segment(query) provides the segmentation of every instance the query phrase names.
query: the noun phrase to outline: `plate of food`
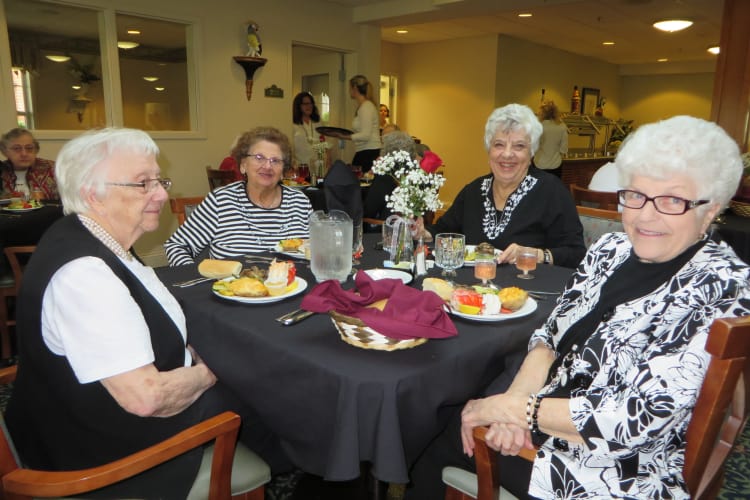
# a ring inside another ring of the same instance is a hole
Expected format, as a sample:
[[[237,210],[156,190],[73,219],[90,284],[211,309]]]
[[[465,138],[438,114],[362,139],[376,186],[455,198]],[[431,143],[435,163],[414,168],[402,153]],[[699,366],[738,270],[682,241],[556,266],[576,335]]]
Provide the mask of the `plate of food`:
[[[320,126],[315,128],[317,132],[323,135],[336,137],[339,135],[349,135],[353,134],[353,131],[345,128],[329,126]]]
[[[291,239],[285,239],[276,244],[276,246],[272,249],[277,252],[294,258],[303,259],[309,259],[306,249],[309,245],[309,239],[293,238]]]
[[[3,207],[3,210],[11,212],[27,212],[40,209],[44,206],[38,201],[34,200],[27,201],[21,200],[11,200],[7,206]]]
[[[516,287],[508,287],[500,289],[478,286],[455,286],[444,280],[437,278],[424,278],[423,283],[423,290],[432,291],[440,296],[446,303],[446,310],[456,316],[473,321],[488,322],[496,322],[525,316],[534,312],[537,308],[537,302],[523,289]]]
[[[464,266],[470,267],[474,267],[475,263],[476,255],[476,249],[477,245],[465,245]],[[498,249],[494,249],[494,254],[496,259],[501,255],[502,251]]]
[[[218,280],[212,284],[212,292],[221,298],[248,304],[262,304],[280,301],[299,294],[307,288],[307,282],[302,278],[296,276],[296,269],[293,263],[284,261],[274,261],[269,266],[268,271],[258,274],[241,272],[239,277],[233,276]]]
[[[375,280],[386,279],[386,278],[395,279],[399,279],[405,284],[409,284],[412,280],[412,276],[408,273],[401,271],[393,269],[383,269],[377,268],[363,271]]]

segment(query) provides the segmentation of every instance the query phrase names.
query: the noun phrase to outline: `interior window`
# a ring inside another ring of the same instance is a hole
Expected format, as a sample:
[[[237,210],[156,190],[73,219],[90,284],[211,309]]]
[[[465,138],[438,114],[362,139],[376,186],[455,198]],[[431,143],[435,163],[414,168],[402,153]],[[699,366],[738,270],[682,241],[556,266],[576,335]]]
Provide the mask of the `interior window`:
[[[190,108],[189,104],[186,32],[188,26],[179,23],[129,15],[117,14],[116,18],[121,89],[123,104],[123,118],[125,126],[147,130],[190,130]]]

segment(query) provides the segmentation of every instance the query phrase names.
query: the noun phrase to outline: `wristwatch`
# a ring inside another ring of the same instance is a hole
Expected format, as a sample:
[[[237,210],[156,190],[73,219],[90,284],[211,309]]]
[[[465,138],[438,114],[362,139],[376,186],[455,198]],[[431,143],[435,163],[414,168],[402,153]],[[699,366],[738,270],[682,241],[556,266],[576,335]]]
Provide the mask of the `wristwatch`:
[[[543,256],[544,254],[543,260],[544,264],[551,264],[552,262],[552,254],[550,250],[548,249],[544,249],[543,252]]]

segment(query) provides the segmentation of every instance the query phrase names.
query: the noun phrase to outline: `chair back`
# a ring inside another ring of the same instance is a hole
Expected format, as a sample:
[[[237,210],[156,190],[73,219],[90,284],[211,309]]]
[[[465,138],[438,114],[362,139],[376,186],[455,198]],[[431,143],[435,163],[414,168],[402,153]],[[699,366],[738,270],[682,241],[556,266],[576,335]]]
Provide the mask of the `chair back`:
[[[723,480],[724,465],[738,437],[743,431],[748,419],[748,404],[750,396],[750,317],[716,319],[712,324],[705,348],[711,356],[711,361],[705,376],[687,432],[683,475],[693,499],[715,498]]]
[[[211,166],[206,166],[206,172],[210,191],[220,187],[229,184],[235,180],[235,173],[229,170],[222,170],[212,169]]]
[[[2,414],[0,412],[0,477],[4,476],[8,473],[14,470],[19,469],[20,459],[9,433]],[[5,385],[9,384],[15,381],[17,370],[17,365],[13,365],[0,369],[0,384]]]
[[[6,247],[4,251],[10,265],[13,274],[15,285],[15,291],[17,296],[20,287],[23,271],[28,260],[31,255],[36,249],[36,245],[28,245],[26,246],[16,246]]]
[[[619,232],[623,231],[623,226],[621,220],[621,213],[616,210],[607,210],[582,206],[576,206],[577,211],[584,231],[584,242],[587,248],[596,241],[604,234],[611,232]]]
[[[618,210],[618,201],[616,192],[594,191],[581,187],[575,184],[570,184],[570,191],[576,205],[586,206],[609,210]]]
[[[178,221],[178,225],[182,225],[196,206],[204,200],[204,197],[186,197],[182,198],[170,198],[170,206],[172,213],[176,215]]]

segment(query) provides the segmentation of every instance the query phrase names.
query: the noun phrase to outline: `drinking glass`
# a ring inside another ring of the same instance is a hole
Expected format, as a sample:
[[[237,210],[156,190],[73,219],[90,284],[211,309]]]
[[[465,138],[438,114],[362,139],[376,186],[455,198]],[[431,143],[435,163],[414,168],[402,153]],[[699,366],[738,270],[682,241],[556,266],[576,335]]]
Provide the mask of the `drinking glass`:
[[[442,275],[453,279],[456,275],[455,270],[463,265],[464,261],[465,243],[465,235],[454,233],[439,233],[435,239],[435,261],[437,266],[443,269]]]
[[[528,272],[535,270],[537,266],[537,249],[529,247],[519,247],[516,254],[516,268],[523,273],[516,276],[521,279],[532,279],[535,277]]]
[[[480,279],[483,287],[496,288],[492,281],[496,276],[497,263],[493,254],[476,254],[475,261],[474,274],[475,278]]]

